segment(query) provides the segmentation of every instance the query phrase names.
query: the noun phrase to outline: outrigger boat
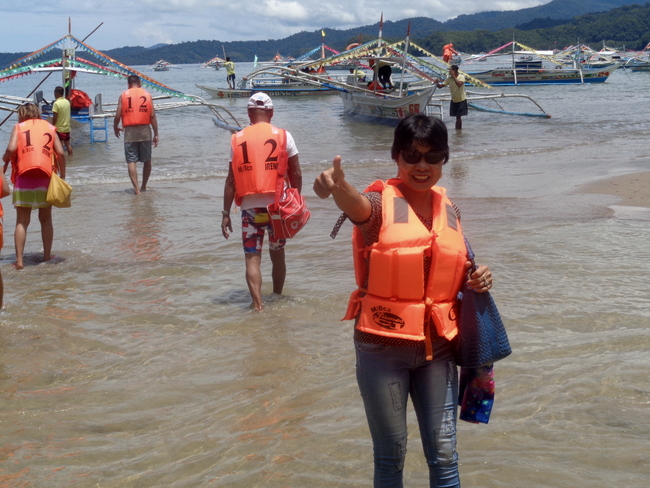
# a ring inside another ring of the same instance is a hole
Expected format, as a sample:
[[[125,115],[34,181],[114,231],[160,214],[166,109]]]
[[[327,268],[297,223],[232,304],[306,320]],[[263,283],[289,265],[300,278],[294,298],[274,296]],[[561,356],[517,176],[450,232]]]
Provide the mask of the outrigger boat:
[[[326,66],[318,62],[326,57],[324,52],[328,51],[338,56],[339,52],[325,45],[323,40],[321,45],[295,59],[281,58],[277,55],[276,60],[270,63],[255,63],[256,70],[242,77],[236,89],[196,85],[200,89],[215,99],[226,98],[247,98],[257,92],[264,92],[271,96],[298,96],[333,95],[339,93],[334,88],[313,80],[314,75],[321,78],[324,74],[328,78],[344,82],[348,73],[340,75],[326,75]],[[315,60],[309,59],[315,54],[320,52],[320,58]],[[258,64],[262,67],[257,68]]]
[[[45,77],[26,98],[0,95],[0,110],[15,112],[22,103],[32,102],[39,105],[43,118],[51,117],[51,106],[43,100],[42,91],[37,91],[38,87],[54,72],[61,73],[61,85],[68,91],[68,99],[75,96],[83,103],[75,104],[74,97],[72,103],[72,121],[79,126],[89,126],[90,142],[105,142],[108,137],[108,118],[114,117],[115,108],[106,108],[117,104],[103,104],[101,94],[97,94],[93,102],[85,93],[75,89],[75,75],[79,72],[112,76],[123,79],[131,75],[138,75],[143,86],[163,94],[153,100],[177,98],[176,102],[154,104],[157,111],[187,106],[198,105],[207,106],[218,120],[227,128],[234,130],[241,125],[227,109],[207,102],[200,97],[186,94],[165,85],[111,58],[72,36],[69,25],[69,33],[60,39],[14,62],[0,70],[0,82],[5,82],[28,74],[47,73]],[[81,51],[94,60],[85,59],[79,56],[77,51]],[[61,57],[54,57],[53,51],[61,48]],[[98,138],[97,132],[103,133],[103,138]]]
[[[269,66],[258,69],[250,74],[243,77],[239,84],[239,88],[233,89],[196,85],[200,89],[215,99],[224,98],[247,98],[257,92],[263,92],[271,96],[293,97],[298,96],[331,95],[338,93],[336,89],[322,81],[336,79],[342,82],[348,75],[330,77],[323,68],[319,74],[316,70],[307,71],[299,66],[294,67],[276,66]]]
[[[647,52],[650,47],[650,43],[645,46],[643,50],[635,54],[634,56],[627,60],[623,66],[625,68],[631,69],[632,72],[650,71],[650,56],[648,52]]]
[[[224,65],[225,61],[224,59],[218,56],[215,56],[215,57],[206,62],[199,66],[199,68],[209,68],[213,69],[218,70]]]
[[[181,69],[177,66],[173,65],[170,63],[163,60],[160,60],[155,63],[154,62],[153,69],[155,71],[169,71],[171,67],[172,68],[177,69]]]
[[[383,43],[381,36],[381,22],[379,39],[356,47],[333,57],[320,61],[326,65],[334,62],[351,61],[368,63],[373,60],[376,67],[382,62],[401,68],[399,74],[393,82],[393,89],[379,89],[376,82],[371,84],[372,89],[365,84],[359,85],[354,75],[349,75],[344,83],[318,76],[313,77],[313,81],[319,81],[325,86],[336,88],[340,93],[344,112],[354,117],[377,122],[397,123],[401,119],[411,114],[422,113],[443,118],[443,104],[450,99],[448,92],[444,95],[435,95],[438,79],[446,77],[450,65],[409,40],[410,25],[405,40],[390,44]],[[510,115],[520,115],[540,117],[549,117],[539,104],[525,94],[511,94],[472,93],[468,98],[469,106],[475,109]],[[532,102],[538,112],[511,110],[503,106],[504,102],[515,99]],[[433,59],[433,62],[408,54],[409,47],[416,49],[426,56]],[[467,74],[470,83],[491,90],[491,86]],[[497,104],[495,108],[483,107],[476,102],[493,101]]]
[[[617,68],[621,66],[622,62],[605,61],[596,65],[590,66],[573,57],[569,60],[560,58],[563,53],[556,55],[549,53],[543,53],[513,41],[482,56],[476,57],[466,62],[463,69],[473,77],[493,86],[521,85],[570,84],[601,83],[606,81]],[[494,57],[497,53],[510,46],[514,47],[511,54],[510,66],[498,66],[494,68],[475,71],[471,70],[471,63]],[[524,51],[514,51],[516,44]],[[567,62],[571,62],[573,66],[567,66]]]

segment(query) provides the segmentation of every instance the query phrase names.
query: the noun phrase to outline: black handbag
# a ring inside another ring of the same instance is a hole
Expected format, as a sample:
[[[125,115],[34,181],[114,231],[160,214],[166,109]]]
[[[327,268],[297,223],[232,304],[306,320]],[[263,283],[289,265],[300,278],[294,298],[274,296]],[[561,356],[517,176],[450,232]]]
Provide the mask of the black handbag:
[[[503,322],[495,304],[489,292],[478,293],[470,289],[464,284],[458,295],[460,303],[459,307],[458,334],[454,356],[457,366],[469,368],[476,368],[493,363],[508,356],[512,352]],[[468,259],[472,264],[468,275],[477,269],[474,259],[474,253],[465,237]]]

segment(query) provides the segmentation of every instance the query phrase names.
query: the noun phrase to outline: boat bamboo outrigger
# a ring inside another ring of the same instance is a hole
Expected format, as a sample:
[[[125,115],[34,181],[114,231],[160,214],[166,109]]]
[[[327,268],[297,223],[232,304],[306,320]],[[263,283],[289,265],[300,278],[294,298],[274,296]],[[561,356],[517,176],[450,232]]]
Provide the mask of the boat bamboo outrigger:
[[[280,59],[278,54],[273,62],[258,63],[256,58],[253,71],[243,76],[238,84],[237,88],[227,88],[202,85],[195,85],[200,89],[208,94],[213,98],[246,98],[257,92],[263,92],[273,96],[298,96],[333,95],[337,93],[336,89],[318,82],[314,82],[312,78],[323,75],[327,73],[326,65],[319,61],[324,59],[327,51],[338,56],[339,52],[325,45],[323,32],[322,41],[320,45],[295,59],[284,58]],[[333,79],[343,81],[347,78],[347,74],[327,74],[327,79]],[[315,59],[311,59],[315,55],[319,56]],[[332,67],[331,62],[327,67]]]
[[[0,69],[0,83],[30,74],[39,73],[47,73],[46,78],[55,72],[61,73],[61,84],[68,94],[82,93],[85,97],[79,96],[85,100],[81,105],[72,104],[72,122],[89,128],[90,142],[105,142],[108,137],[108,126],[107,119],[114,116],[115,112],[108,104],[103,104],[101,94],[97,94],[93,102],[89,97],[75,88],[75,74],[79,72],[104,75],[124,79],[131,75],[137,75],[146,88],[162,93],[162,97],[155,97],[156,101],[162,98],[178,98],[177,102],[154,105],[158,111],[185,106],[200,105],[207,106],[221,123],[228,127],[235,128],[241,125],[228,110],[218,105],[207,102],[200,97],[186,94],[163,84],[154,79],[127,66],[91,47],[71,34],[69,25],[69,33],[58,40]],[[44,119],[51,114],[51,106],[44,102],[42,93],[34,89],[31,94],[24,98],[0,95],[0,109],[14,113],[22,103],[33,102],[40,106]],[[61,49],[61,57],[54,54],[57,49]],[[84,57],[79,56],[79,52],[84,52]],[[103,138],[97,137],[103,133]]]
[[[400,68],[399,76],[392,82],[393,88],[387,89],[380,87],[378,83],[372,83],[371,87],[357,84],[354,75],[349,76],[345,82],[327,79],[321,76],[313,76],[312,80],[337,89],[342,99],[344,112],[352,116],[368,120],[394,123],[410,114],[422,112],[443,118],[443,104],[450,99],[448,94],[436,95],[436,81],[446,76],[450,65],[430,52],[410,41],[410,25],[405,39],[391,44],[384,43],[381,34],[382,21],[380,23],[380,34],[378,39],[354,47],[346,52],[318,61],[326,65],[342,61],[373,63],[376,68],[380,63],[389,64]],[[507,95],[503,94],[472,92],[468,97],[469,106],[475,109],[510,115],[550,117],[537,102],[527,95],[521,94]],[[515,100],[532,102],[535,111],[510,110],[502,104]],[[490,85],[470,75],[466,75],[468,82],[478,87],[492,90]],[[409,53],[409,49],[418,51],[431,60],[419,58]],[[494,103],[496,108],[484,107],[478,101]],[[378,74],[375,70],[374,79],[378,78]]]

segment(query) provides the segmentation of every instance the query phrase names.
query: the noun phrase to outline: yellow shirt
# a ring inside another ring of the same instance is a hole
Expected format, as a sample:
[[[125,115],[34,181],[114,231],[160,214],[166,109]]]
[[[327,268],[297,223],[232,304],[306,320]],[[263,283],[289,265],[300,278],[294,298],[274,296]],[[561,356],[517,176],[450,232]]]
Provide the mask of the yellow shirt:
[[[71,115],[71,109],[70,102],[63,97],[58,97],[54,103],[52,108],[52,112],[57,114],[57,121],[55,125],[56,131],[62,133],[69,133],[71,129],[70,127]]]
[[[448,76],[442,84],[449,86],[451,94],[452,100],[455,104],[466,100],[465,86],[464,85],[465,79],[464,75],[460,74],[457,76],[457,80],[464,83],[459,87],[452,76]]]

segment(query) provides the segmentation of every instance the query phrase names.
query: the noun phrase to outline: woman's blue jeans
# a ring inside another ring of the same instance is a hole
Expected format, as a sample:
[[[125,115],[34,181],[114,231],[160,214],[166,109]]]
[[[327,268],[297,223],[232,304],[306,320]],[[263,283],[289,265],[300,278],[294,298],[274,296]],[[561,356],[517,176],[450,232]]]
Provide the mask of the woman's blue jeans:
[[[401,347],[355,342],[357,361],[356,369],[358,381],[374,446],[374,488],[401,488],[407,441],[407,402],[410,393],[417,417],[426,459],[429,467],[430,487],[443,488],[460,488],[456,447],[456,426],[458,387],[458,374],[449,343],[445,341],[433,341],[433,360],[427,362],[424,345]]]

